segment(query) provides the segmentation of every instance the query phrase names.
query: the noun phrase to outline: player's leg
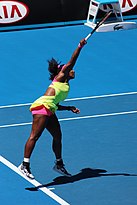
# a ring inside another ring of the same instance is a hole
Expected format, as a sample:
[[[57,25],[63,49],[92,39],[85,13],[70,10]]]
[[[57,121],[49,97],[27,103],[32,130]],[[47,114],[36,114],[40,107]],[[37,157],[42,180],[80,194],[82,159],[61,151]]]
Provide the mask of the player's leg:
[[[62,155],[62,134],[60,125],[58,120],[55,114],[52,116],[51,116],[46,125],[47,130],[49,131],[53,138],[53,141],[52,145],[53,151],[55,155],[56,159],[55,163],[54,170],[66,176],[71,176],[67,171],[65,168],[65,165],[63,164]]]
[[[41,135],[43,131],[44,130],[47,123],[49,117],[45,115],[33,115],[33,120],[31,132],[30,136],[26,143],[24,153],[24,157],[26,158],[30,158],[33,150],[37,141]]]
[[[34,148],[37,141],[41,135],[43,131],[44,130],[47,123],[49,117],[45,115],[33,115],[33,119],[31,132],[30,136],[27,141],[25,145],[24,154],[24,158],[23,162],[19,167],[20,171],[28,177],[32,179],[35,177],[31,174],[30,167],[30,158]]]

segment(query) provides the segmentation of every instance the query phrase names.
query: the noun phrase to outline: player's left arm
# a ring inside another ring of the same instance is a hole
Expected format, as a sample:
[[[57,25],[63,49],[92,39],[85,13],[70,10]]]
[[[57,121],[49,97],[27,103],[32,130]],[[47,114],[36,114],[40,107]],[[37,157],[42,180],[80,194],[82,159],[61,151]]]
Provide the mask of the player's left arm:
[[[67,106],[59,105],[58,103],[57,107],[58,105],[58,110],[61,111],[63,110],[72,111],[72,112],[77,114],[80,113],[80,110],[74,106]]]

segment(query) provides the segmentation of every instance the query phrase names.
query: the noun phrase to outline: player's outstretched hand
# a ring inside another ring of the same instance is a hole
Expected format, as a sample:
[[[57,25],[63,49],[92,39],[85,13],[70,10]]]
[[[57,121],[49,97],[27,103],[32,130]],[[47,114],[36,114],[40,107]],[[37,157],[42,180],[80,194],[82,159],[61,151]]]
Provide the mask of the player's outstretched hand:
[[[71,107],[69,108],[72,112],[77,114],[80,113],[80,110],[77,108],[73,106],[69,106]]]

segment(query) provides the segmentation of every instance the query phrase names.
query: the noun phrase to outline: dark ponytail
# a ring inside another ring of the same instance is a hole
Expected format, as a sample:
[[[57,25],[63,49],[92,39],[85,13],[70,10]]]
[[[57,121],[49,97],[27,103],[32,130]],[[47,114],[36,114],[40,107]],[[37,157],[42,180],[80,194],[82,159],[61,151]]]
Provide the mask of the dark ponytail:
[[[49,63],[48,69],[50,76],[50,78],[48,79],[53,80],[55,76],[59,73],[60,69],[59,68],[60,63],[53,58],[50,60],[48,60],[48,65]]]

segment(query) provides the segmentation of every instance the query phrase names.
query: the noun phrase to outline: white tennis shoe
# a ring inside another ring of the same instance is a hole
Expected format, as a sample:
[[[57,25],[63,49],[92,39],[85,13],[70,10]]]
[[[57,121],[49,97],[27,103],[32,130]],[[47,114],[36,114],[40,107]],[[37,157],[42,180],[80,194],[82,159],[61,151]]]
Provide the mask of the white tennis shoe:
[[[30,170],[30,169],[29,165],[28,167],[23,165],[22,163],[18,168],[20,172],[24,174],[24,175],[30,179],[34,179],[35,178],[32,174]]]
[[[56,160],[55,165],[53,168],[53,170],[65,176],[69,177],[73,176],[69,173],[68,172],[65,168],[65,165],[64,165],[62,160],[58,162]]]

